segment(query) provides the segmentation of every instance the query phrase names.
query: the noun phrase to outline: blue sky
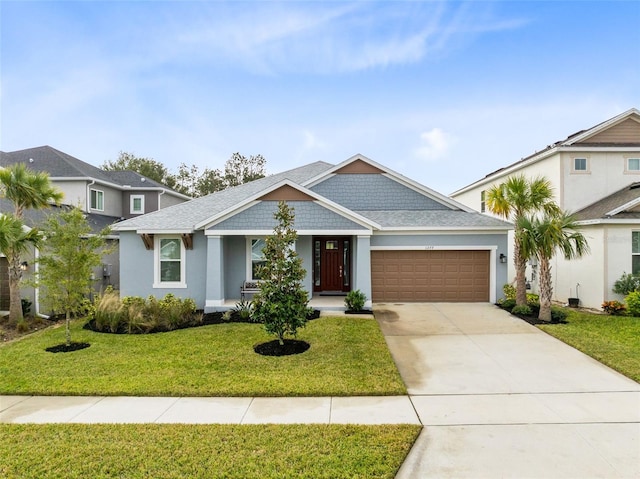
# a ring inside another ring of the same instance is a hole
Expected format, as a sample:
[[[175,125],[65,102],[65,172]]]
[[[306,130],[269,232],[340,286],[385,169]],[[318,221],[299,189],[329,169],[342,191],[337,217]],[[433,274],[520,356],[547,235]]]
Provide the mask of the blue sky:
[[[172,170],[184,163],[220,168],[233,152],[265,156],[269,174],[318,160],[337,164],[358,152],[445,195],[573,133],[592,126],[630,108],[640,108],[640,1],[602,1],[539,1],[453,2],[423,1],[285,2],[93,1],[0,2],[0,150],[11,151],[47,144],[97,166],[125,151],[159,160]]]

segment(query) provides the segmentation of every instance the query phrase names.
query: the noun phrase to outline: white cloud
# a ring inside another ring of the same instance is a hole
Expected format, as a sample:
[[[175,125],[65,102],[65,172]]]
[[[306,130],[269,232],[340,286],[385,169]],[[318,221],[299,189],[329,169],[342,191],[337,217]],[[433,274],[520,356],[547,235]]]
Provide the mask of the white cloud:
[[[445,156],[448,152],[453,142],[453,138],[441,129],[437,127],[425,132],[420,135],[421,144],[422,145],[415,150],[415,156],[422,160],[431,161],[439,159]]]

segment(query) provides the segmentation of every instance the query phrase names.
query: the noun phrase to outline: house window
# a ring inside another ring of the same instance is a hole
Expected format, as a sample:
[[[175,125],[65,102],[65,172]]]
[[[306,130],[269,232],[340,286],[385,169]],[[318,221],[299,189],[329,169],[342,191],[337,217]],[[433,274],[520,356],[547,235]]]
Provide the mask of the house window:
[[[481,213],[485,213],[486,209],[485,195],[485,191],[484,190],[480,192],[481,199],[480,200],[480,211]]]
[[[104,192],[99,190],[91,189],[90,192],[90,208],[96,210],[100,211],[104,211]]]
[[[636,275],[640,275],[640,231],[633,231],[632,234],[632,274]]]
[[[576,172],[586,172],[587,170],[587,158],[574,158],[574,162],[573,169]]]
[[[631,171],[636,172],[640,171],[640,158],[628,158],[627,161],[627,171]]]
[[[265,239],[261,238],[251,239],[251,280],[258,280],[262,279],[259,273],[260,268],[266,263],[265,258],[263,251],[265,244]]]
[[[185,249],[182,240],[178,237],[156,237],[156,244],[154,250],[156,256],[155,267],[156,267],[155,276],[156,280],[154,286],[156,288],[186,288],[185,275]]]
[[[130,200],[130,214],[144,214],[144,195],[131,195]]]

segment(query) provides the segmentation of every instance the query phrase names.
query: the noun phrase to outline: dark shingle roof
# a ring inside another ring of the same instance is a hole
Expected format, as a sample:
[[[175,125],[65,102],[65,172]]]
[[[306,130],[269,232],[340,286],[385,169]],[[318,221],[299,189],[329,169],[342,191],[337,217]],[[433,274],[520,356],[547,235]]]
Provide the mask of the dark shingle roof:
[[[614,215],[607,215],[611,212],[616,209],[635,201],[640,202],[640,183],[636,182],[578,211],[574,214],[577,220],[582,221],[616,218],[617,219],[640,219],[640,212],[634,211],[622,211]]]

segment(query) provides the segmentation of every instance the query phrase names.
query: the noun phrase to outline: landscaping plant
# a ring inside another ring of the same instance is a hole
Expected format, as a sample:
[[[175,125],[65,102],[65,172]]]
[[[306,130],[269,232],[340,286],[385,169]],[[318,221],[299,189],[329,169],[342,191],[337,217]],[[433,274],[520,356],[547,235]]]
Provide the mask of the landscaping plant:
[[[625,301],[627,305],[628,312],[631,316],[636,317],[640,317],[640,291],[632,291],[625,297]]]
[[[629,274],[625,272],[619,279],[615,281],[612,291],[617,294],[625,296],[634,291],[640,290],[640,277],[632,274]]]
[[[626,312],[626,306],[622,303],[616,300],[608,301],[603,302],[601,307],[607,314],[612,315],[624,315]]]
[[[345,306],[348,311],[362,311],[364,307],[366,300],[366,295],[359,290],[351,290],[345,298]]]
[[[285,201],[280,201],[274,216],[277,222],[272,235],[266,238],[263,250],[265,263],[260,269],[260,276],[263,280],[259,283],[260,291],[255,296],[253,300],[254,307],[253,316],[258,322],[262,322],[266,331],[276,337],[281,347],[284,345],[285,336],[290,335],[295,337],[298,329],[306,324],[308,296],[302,285],[306,272],[302,265],[302,261],[294,249],[297,233],[293,227],[294,221],[294,209],[288,206]]]

